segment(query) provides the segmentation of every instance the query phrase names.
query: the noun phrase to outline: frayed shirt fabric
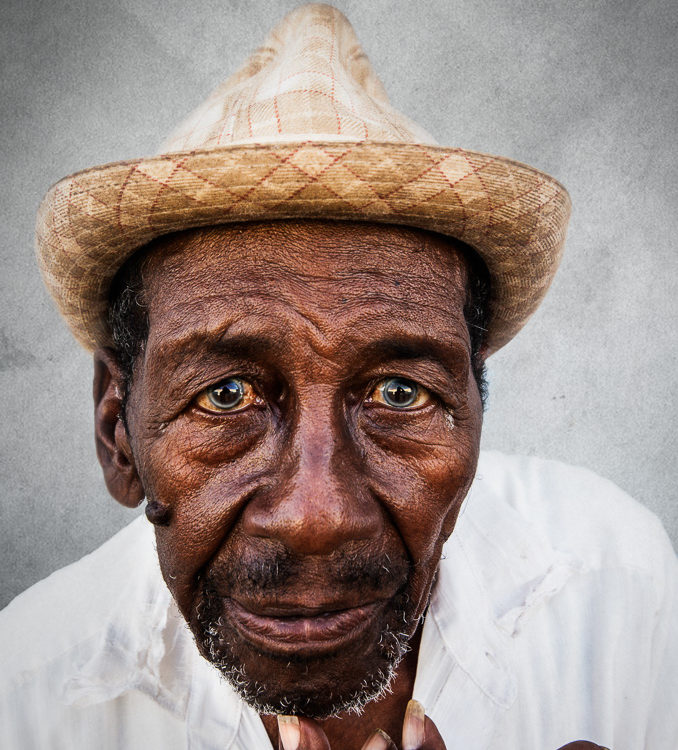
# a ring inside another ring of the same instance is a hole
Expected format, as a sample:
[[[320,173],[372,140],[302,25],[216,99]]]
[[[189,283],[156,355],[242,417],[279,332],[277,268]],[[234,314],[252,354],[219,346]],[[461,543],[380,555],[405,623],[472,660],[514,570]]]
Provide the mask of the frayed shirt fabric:
[[[449,750],[553,750],[574,739],[586,739],[617,750],[674,750],[678,745],[678,560],[658,519],[609,482],[586,470],[551,461],[486,453],[444,554],[424,626],[414,693],[439,728]],[[264,750],[271,745],[258,714],[243,703],[213,667],[202,658],[160,575],[151,524],[140,517],[92,554],[45,579],[15,599],[0,615],[0,747],[9,749],[90,750]]]

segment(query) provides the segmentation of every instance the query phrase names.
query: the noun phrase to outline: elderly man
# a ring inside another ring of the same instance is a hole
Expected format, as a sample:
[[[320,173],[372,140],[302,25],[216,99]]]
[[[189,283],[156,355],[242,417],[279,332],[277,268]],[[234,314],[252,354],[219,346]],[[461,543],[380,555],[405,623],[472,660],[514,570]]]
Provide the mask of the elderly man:
[[[4,747],[206,748],[377,749],[553,748],[579,738],[616,748],[670,748],[676,739],[676,560],[657,522],[614,487],[586,472],[545,462],[479,455],[485,358],[515,335],[544,295],[558,263],[569,211],[568,195],[555,180],[529,167],[482,154],[435,146],[421,129],[391,108],[346,19],[329,6],[308,6],[289,15],[251,59],[195,112],[156,158],[103,166],[65,179],[49,191],[38,218],[38,253],[46,282],[78,340],[93,351],[96,448],[110,493],[122,504],[135,507],[146,497],[146,519],[136,521],[101,549],[20,597],[4,612],[4,629],[14,634],[3,658]],[[629,529],[615,521],[621,511],[632,521]]]

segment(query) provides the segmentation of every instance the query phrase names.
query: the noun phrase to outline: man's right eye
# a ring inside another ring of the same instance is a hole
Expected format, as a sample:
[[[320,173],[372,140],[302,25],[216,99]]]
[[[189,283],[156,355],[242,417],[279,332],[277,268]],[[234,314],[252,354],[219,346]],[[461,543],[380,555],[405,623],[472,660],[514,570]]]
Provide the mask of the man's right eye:
[[[197,406],[210,413],[219,414],[233,413],[241,411],[253,404],[263,404],[263,400],[259,397],[253,387],[248,381],[238,378],[227,378],[201,392],[196,399]]]

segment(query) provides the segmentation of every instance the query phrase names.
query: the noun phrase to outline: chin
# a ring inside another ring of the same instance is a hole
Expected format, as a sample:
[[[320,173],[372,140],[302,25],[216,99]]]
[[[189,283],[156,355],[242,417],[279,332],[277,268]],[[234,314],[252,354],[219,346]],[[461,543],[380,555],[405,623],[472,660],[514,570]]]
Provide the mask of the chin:
[[[407,584],[388,599],[338,613],[331,612],[309,617],[262,617],[246,612],[228,597],[222,596],[209,581],[204,581],[189,624],[201,654],[215,666],[242,698],[260,714],[291,714],[323,719],[346,713],[361,713],[365,705],[388,692],[398,665],[409,649],[408,643],[419,619],[408,612]]]

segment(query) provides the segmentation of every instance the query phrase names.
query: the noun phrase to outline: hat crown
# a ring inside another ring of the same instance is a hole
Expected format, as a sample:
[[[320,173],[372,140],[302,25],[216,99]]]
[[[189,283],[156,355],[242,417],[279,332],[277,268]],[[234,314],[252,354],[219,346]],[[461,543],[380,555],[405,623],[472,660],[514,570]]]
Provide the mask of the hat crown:
[[[279,143],[297,141],[359,141],[435,143],[434,139],[421,127],[390,106],[385,89],[362,49],[351,25],[343,14],[328,4],[312,4],[298,8],[286,16],[242,67],[215,90],[182,124],[162,146],[161,152],[174,152],[250,143]]]

